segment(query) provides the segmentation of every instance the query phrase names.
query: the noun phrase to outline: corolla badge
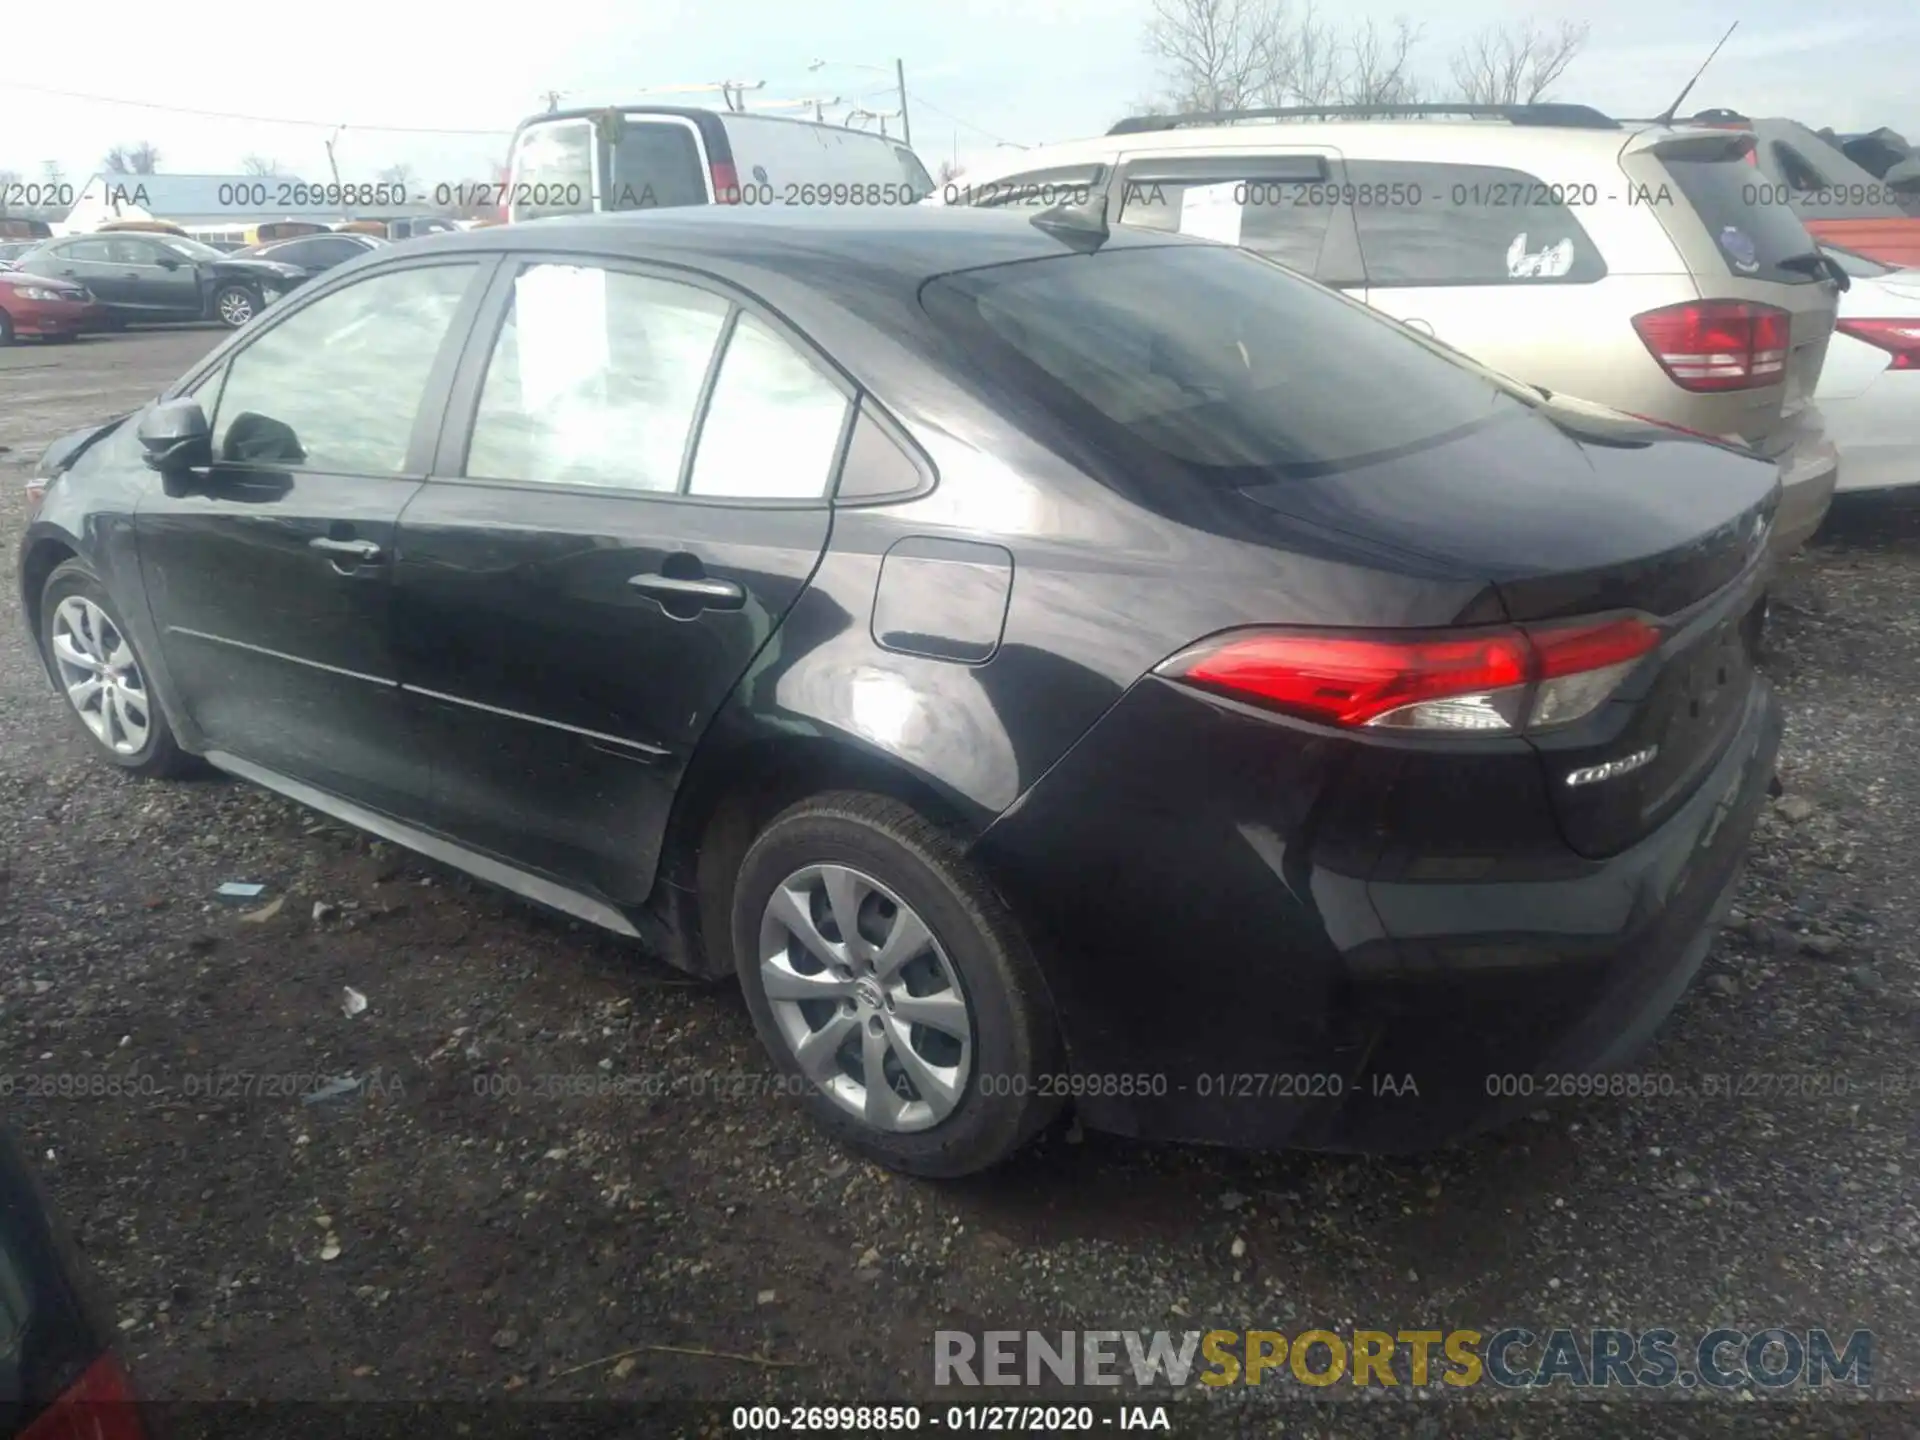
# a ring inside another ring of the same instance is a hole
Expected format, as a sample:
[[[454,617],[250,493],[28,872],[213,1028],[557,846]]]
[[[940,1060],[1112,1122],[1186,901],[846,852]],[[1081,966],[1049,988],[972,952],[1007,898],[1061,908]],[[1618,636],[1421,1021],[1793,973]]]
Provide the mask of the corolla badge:
[[[1658,745],[1652,745],[1616,760],[1574,770],[1567,775],[1566,782],[1568,786],[1581,786],[1617,777],[1643,767],[1652,761],[1658,753]]]

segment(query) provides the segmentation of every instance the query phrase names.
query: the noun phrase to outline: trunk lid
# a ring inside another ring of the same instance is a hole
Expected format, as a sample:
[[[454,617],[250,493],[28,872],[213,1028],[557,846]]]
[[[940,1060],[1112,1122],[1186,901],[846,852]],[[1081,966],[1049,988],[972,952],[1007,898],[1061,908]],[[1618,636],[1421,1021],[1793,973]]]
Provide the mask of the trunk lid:
[[[1371,537],[1449,569],[1489,579],[1513,621],[1541,622],[1632,611],[1659,618],[1665,637],[1594,714],[1564,729],[1529,736],[1546,772],[1555,818],[1570,848],[1592,858],[1617,853],[1657,827],[1687,798],[1732,738],[1753,682],[1764,584],[1772,569],[1765,546],[1780,488],[1770,463],[1584,402],[1557,398],[1522,420],[1481,429],[1422,454],[1320,478],[1297,478],[1243,491],[1249,497],[1317,527]],[[1627,760],[1639,762],[1599,781],[1568,784],[1574,773]]]

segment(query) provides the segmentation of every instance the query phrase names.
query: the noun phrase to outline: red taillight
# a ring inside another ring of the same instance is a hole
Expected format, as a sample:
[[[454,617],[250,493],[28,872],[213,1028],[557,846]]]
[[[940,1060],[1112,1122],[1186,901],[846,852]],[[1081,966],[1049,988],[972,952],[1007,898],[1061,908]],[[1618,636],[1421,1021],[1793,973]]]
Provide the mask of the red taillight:
[[[147,1440],[130,1384],[117,1362],[110,1356],[104,1356],[83,1373],[80,1378],[19,1435],[16,1440]]]
[[[1888,368],[1898,370],[1920,369],[1920,318],[1907,319],[1841,319],[1836,324],[1837,331],[1889,352],[1893,358]]]
[[[710,168],[715,204],[740,204],[740,186],[736,168],[731,162],[714,162]]]
[[[1746,302],[1708,301],[1682,303],[1636,315],[1632,322],[1642,341],[1674,382],[1692,392],[1722,392],[1760,388],[1779,383],[1784,377],[1790,340],[1791,315],[1775,307]]]
[[[1183,682],[1340,727],[1505,733],[1570,722],[1594,710],[1640,658],[1660,643],[1660,630],[1636,616],[1599,622],[1463,631],[1401,639],[1275,630],[1238,632],[1171,658],[1157,672]]]

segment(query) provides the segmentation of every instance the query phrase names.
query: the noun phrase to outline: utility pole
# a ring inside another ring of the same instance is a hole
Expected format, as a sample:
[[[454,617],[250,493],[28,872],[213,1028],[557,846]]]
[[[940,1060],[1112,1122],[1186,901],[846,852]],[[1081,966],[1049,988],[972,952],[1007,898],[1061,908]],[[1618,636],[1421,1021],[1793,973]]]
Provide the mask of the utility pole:
[[[903,143],[911,149],[911,141],[906,84],[904,77],[903,60],[896,58],[895,69],[898,91]]]
[[[562,93],[556,90],[549,90],[541,96],[547,101],[547,113],[554,113],[558,111]]]
[[[335,144],[345,126],[339,126],[324,143],[335,188],[337,194],[341,184],[335,149]]]

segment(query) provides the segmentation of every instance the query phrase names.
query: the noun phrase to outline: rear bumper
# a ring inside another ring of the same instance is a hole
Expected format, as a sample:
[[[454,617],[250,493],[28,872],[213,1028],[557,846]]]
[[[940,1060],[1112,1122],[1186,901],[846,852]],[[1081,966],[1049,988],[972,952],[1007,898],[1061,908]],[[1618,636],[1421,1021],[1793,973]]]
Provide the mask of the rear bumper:
[[[1839,450],[1825,430],[1818,412],[1811,407],[1784,450],[1774,453],[1783,489],[1769,546],[1774,555],[1783,562],[1816,532],[1827,514],[1841,469]]]
[[[1732,893],[1780,744],[1780,706],[1765,681],[1756,681],[1733,739],[1694,795],[1653,834],[1606,861],[1582,861],[1563,846],[1490,882],[1373,880],[1338,790],[1366,765],[1312,744],[1278,754],[1269,720],[1223,710],[1196,722],[1193,707],[1208,703],[1149,680],[1140,686],[984,836],[976,851],[1032,934],[1059,1014],[1083,1121],[1118,1133],[1249,1146],[1389,1152],[1428,1149],[1538,1106],[1551,1083],[1528,1077],[1585,1073],[1619,1064],[1647,1040],[1696,972]]]

